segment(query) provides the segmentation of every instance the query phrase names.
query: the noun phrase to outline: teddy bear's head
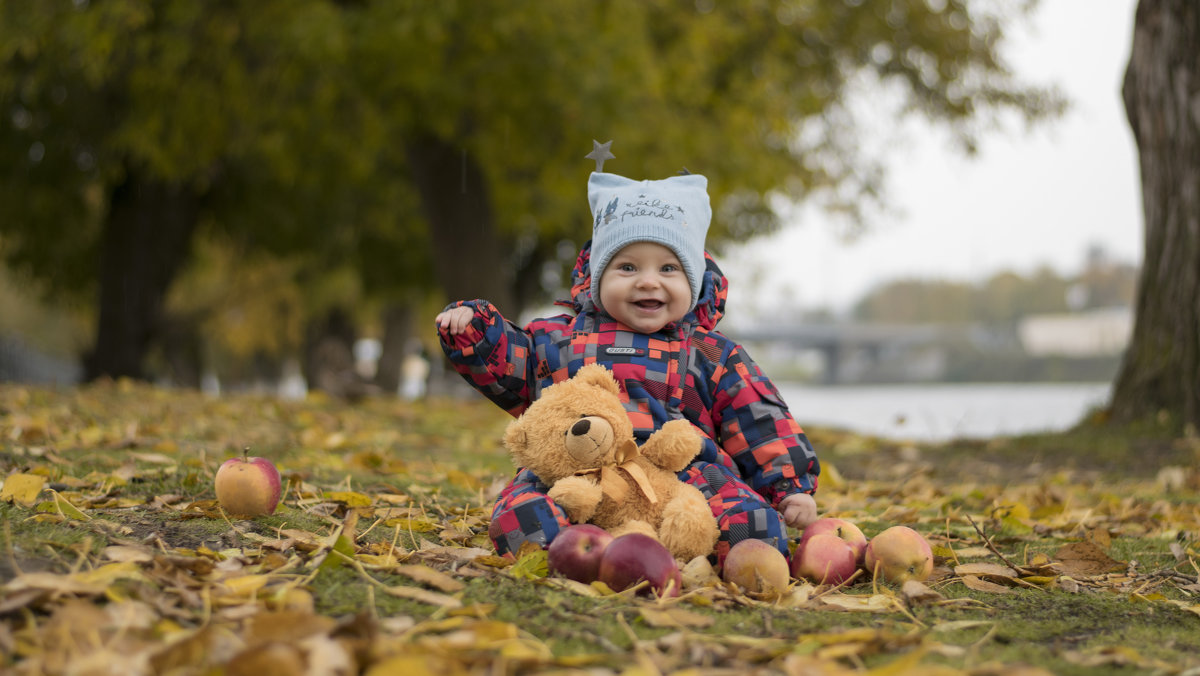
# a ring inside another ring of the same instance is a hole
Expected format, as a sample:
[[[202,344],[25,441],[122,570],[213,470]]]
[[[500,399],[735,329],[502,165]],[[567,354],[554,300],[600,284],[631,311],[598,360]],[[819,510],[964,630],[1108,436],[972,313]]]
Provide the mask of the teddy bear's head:
[[[571,378],[546,388],[538,399],[529,406],[520,417],[509,424],[504,436],[504,442],[517,465],[530,469],[544,482],[550,484],[581,470],[621,463],[637,454],[632,427],[619,397],[619,388],[610,371],[599,365],[591,364],[583,367]]]

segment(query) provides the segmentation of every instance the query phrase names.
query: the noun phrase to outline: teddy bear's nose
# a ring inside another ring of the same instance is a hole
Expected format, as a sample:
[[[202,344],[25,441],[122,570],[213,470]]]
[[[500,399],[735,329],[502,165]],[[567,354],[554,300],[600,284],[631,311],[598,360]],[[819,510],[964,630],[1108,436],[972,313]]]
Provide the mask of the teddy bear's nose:
[[[591,424],[589,420],[585,418],[578,421],[570,428],[571,434],[575,436],[582,436],[587,434],[590,428]]]

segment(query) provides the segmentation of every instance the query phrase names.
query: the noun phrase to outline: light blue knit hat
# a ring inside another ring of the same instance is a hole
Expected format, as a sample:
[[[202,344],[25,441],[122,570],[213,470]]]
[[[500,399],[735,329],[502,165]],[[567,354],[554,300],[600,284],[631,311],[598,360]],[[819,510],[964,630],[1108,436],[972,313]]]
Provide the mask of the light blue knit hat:
[[[705,269],[705,238],[712,218],[706,176],[695,174],[680,175],[658,180],[635,181],[612,173],[594,172],[589,177],[588,196],[594,220],[590,260],[592,300],[599,306],[600,279],[608,263],[623,247],[636,242],[654,242],[670,248],[682,263],[692,294],[690,307],[694,308],[700,295],[700,286]]]

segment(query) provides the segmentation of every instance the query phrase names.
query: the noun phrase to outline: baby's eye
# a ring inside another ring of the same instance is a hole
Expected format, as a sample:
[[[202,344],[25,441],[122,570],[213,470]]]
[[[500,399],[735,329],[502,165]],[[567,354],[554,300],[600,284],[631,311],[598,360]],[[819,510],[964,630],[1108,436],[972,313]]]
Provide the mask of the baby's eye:
[[[618,266],[618,270],[625,272],[632,272],[636,271],[636,267],[630,263],[623,263]]]
[[[662,267],[662,272],[667,273],[671,273],[679,271],[679,266],[672,264],[667,264]]]

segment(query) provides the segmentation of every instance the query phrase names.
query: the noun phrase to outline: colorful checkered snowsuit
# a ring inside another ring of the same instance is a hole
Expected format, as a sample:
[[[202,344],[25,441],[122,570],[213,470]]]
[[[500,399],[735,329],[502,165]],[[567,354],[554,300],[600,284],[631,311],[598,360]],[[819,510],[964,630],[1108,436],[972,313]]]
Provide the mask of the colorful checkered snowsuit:
[[[475,313],[468,330],[456,336],[440,333],[443,349],[457,371],[478,390],[513,416],[519,416],[544,388],[570,377],[586,363],[600,363],[614,372],[639,445],[664,423],[677,417],[689,420],[704,436],[703,451],[678,476],[704,493],[722,530],[715,554],[720,564],[731,545],[745,539],[763,539],[788,554],[786,528],[775,506],[789,494],[816,491],[820,462],[774,386],[740,346],[713,329],[723,314],[727,283],[716,263],[706,255],[706,269],[698,306],[685,318],[652,335],[630,331],[594,306],[590,294],[590,242],[580,253],[573,274],[572,302],[559,302],[576,312],[534,320],[522,329],[507,321],[487,300],[459,301],[447,307],[471,306]],[[569,521],[563,510],[545,495],[549,488],[527,469],[521,469],[500,495],[494,509],[490,535],[499,554],[515,551],[526,539],[546,546]]]

